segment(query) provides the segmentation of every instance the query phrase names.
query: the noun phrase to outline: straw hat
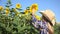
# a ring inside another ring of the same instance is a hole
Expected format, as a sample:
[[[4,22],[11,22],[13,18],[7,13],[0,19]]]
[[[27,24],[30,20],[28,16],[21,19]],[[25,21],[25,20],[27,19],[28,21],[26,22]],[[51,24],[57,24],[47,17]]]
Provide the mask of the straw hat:
[[[55,14],[50,10],[44,10],[46,11],[41,11],[40,13],[45,16],[47,20],[49,20],[51,25],[54,25],[55,23]]]

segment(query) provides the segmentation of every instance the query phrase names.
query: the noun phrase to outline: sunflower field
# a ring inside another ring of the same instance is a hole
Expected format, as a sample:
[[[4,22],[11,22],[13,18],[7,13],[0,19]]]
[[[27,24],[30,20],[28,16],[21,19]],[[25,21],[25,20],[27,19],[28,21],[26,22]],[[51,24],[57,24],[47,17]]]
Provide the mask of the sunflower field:
[[[23,9],[21,9],[21,4],[19,3],[17,3],[15,8],[10,8],[12,5],[10,0],[7,0],[7,2],[4,8],[3,6],[0,6],[0,34],[39,34],[40,31],[34,27],[32,24],[32,9],[35,9],[35,12],[38,11],[38,5],[37,4],[32,4],[31,6],[27,7],[24,11],[22,11]],[[60,34],[59,32],[60,32],[60,25],[58,26],[58,25],[56,25],[54,26],[55,29],[54,30],[55,30],[55,34]],[[36,19],[40,20],[41,19],[40,16],[36,15]],[[22,12],[21,12],[22,11]]]
[[[0,7],[0,34],[38,34],[39,32],[39,30],[38,30],[31,24],[32,20],[31,16],[31,12],[33,8],[36,10],[38,10],[37,6],[38,8],[37,4],[33,4],[29,7],[25,8],[27,9],[22,12],[19,11],[23,10],[21,8],[21,4],[17,3],[15,8],[10,8],[10,6],[12,6],[11,2],[12,1],[8,0],[5,7],[1,6]]]

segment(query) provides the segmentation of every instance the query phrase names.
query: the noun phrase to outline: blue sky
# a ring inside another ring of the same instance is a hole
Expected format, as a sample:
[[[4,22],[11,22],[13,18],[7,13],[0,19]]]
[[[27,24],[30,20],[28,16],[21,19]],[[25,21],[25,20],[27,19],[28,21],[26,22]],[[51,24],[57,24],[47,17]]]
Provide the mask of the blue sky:
[[[37,11],[37,16],[38,15],[42,16],[38,13],[39,12],[42,10],[50,9],[51,10],[55,13],[56,18],[57,22],[60,22],[60,0],[12,0],[12,2],[13,6],[10,7],[15,7],[16,4],[19,3],[22,5],[22,9],[25,10],[26,8],[27,7],[35,3],[37,3],[39,8],[38,12]],[[5,5],[7,1],[8,0],[0,0],[0,6],[5,6]]]

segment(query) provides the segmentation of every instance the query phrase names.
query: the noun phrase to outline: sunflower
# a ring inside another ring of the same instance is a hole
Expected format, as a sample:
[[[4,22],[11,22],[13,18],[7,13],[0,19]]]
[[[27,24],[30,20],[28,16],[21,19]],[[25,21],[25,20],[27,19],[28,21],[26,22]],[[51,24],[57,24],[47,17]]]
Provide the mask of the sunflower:
[[[6,10],[6,15],[8,15],[10,10],[8,9],[10,8],[6,8],[5,12]]]
[[[0,6],[0,10],[3,10],[3,6]]]
[[[18,2],[18,4],[16,4],[16,8],[18,9],[22,7],[21,6]]]
[[[26,10],[23,12],[27,15],[29,12],[30,11]]]
[[[30,7],[30,9],[31,13],[34,8],[36,12],[38,9],[38,5],[36,4],[32,4]]]
[[[41,20],[41,17],[37,15],[35,17],[37,20]]]

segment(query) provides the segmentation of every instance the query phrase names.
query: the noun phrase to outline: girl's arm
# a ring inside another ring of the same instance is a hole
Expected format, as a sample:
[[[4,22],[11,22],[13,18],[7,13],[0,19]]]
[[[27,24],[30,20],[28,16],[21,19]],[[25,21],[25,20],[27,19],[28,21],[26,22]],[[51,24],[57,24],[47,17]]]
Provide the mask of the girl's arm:
[[[35,28],[38,28],[37,24],[38,26],[37,22],[37,19],[35,17],[35,10],[33,8],[32,13],[32,23]]]

